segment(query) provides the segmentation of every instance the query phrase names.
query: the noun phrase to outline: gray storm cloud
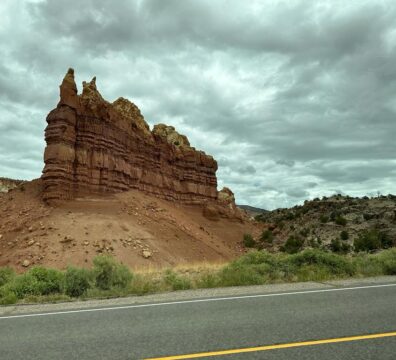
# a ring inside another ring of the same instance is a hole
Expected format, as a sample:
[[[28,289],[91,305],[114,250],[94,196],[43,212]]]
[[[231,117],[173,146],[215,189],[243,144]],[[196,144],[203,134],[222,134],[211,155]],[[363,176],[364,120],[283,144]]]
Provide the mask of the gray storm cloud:
[[[0,5],[0,148],[0,176],[30,179],[39,177],[42,169],[43,135],[46,114],[57,104],[58,86],[66,69],[74,66],[79,83],[96,75],[98,87],[106,99],[112,100],[120,96],[128,97],[138,105],[149,123],[167,122],[189,136],[192,144],[219,158],[219,186],[228,185],[234,190],[238,202],[271,209],[301,203],[304,199],[333,194],[335,190],[355,196],[377,193],[395,193],[396,165],[396,66],[396,4],[393,0],[373,1],[248,1],[171,0],[119,1],[91,0],[80,2],[68,0],[48,1],[3,0]]]

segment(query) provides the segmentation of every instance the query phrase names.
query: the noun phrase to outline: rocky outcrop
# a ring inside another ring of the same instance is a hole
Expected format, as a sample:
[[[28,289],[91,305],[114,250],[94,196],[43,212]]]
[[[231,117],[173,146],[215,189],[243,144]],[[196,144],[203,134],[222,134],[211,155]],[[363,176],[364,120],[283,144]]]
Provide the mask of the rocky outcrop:
[[[236,206],[234,194],[229,188],[223,186],[223,189],[218,192],[217,202],[208,202],[203,206],[202,212],[205,217],[210,220],[216,221],[222,218],[235,219],[242,222],[247,218],[247,214],[242,210]]]
[[[95,77],[89,82],[83,82],[83,93],[78,95],[73,69],[69,69],[60,86],[60,100],[56,108],[47,115],[48,126],[45,131],[46,147],[44,157],[45,166],[42,177],[44,185],[43,195],[45,200],[49,201],[74,198],[81,195],[93,193],[119,192],[134,188],[139,189],[166,199],[189,203],[195,203],[216,200],[218,195],[216,174],[217,162],[209,155],[192,147],[186,137],[177,133],[173,127],[162,124],[156,125],[152,132],[135,104],[121,97],[112,103],[105,101],[97,89]]]
[[[17,180],[6,178],[0,178],[0,193],[4,193],[8,192],[24,183],[25,182],[21,180]]]

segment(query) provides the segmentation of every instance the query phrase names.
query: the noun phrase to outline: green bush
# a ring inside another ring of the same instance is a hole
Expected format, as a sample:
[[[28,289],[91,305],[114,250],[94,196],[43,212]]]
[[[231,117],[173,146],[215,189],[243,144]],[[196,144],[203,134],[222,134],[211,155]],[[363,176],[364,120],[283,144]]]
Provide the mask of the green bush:
[[[72,267],[68,267],[65,273],[64,280],[64,290],[66,294],[72,297],[78,297],[84,294],[91,286],[91,275],[89,271],[85,269]]]
[[[343,216],[339,215],[335,218],[335,222],[338,226],[339,225],[345,226],[347,223],[346,217],[345,219]]]
[[[300,230],[299,234],[303,237],[305,238],[306,237],[309,235],[310,229],[308,228],[304,228]]]
[[[41,295],[41,288],[39,282],[33,275],[29,273],[25,273],[14,277],[13,281],[7,285],[12,292],[16,295],[19,300],[27,296],[32,295]]]
[[[356,252],[363,251],[368,252],[384,248],[388,248],[392,246],[392,242],[387,234],[376,229],[370,229],[363,232],[359,234],[358,238],[354,240],[354,249]]]
[[[296,236],[290,236],[287,240],[284,245],[280,247],[280,249],[282,252],[286,252],[290,254],[293,254],[298,252],[302,250],[304,243],[304,239],[302,239]]]
[[[167,270],[165,274],[165,281],[167,285],[171,286],[172,290],[186,290],[191,288],[192,286],[191,282],[188,278],[179,276],[174,272],[171,270]]]
[[[338,239],[333,239],[330,244],[330,248],[333,252],[346,254],[347,253],[351,250],[351,246],[348,243],[342,242]]]
[[[344,231],[341,231],[340,236],[341,240],[347,240],[349,239],[349,235],[347,231],[346,230],[342,230]]]
[[[40,295],[47,295],[61,292],[64,279],[64,274],[58,270],[50,269],[45,269],[47,268],[37,266],[32,269],[27,273],[37,280],[37,287]]]
[[[326,215],[322,214],[320,217],[320,222],[323,223],[327,223],[329,221],[329,217]]]
[[[284,220],[289,220],[287,221],[294,220],[296,216],[295,215],[293,212],[286,212],[286,214],[284,216]]]
[[[222,286],[229,286],[252,285],[263,284],[269,281],[275,277],[278,270],[279,264],[277,256],[271,254],[266,251],[254,251],[240,257],[224,267],[219,274],[219,284]]]
[[[367,213],[363,213],[363,217],[365,221],[366,219],[366,221],[370,220],[374,218],[374,214]]]
[[[9,287],[5,286],[4,287],[0,287],[0,305],[8,305],[16,303],[18,299],[16,295]]]
[[[377,255],[378,257],[379,262],[382,264],[383,268],[383,273],[387,275],[396,275],[396,247],[391,249],[383,252]]]
[[[332,239],[330,244],[329,246],[331,251],[334,252],[341,252],[341,241],[338,239]]]
[[[51,269],[47,269],[40,267],[34,267],[29,271],[20,275],[14,275],[6,285],[10,292],[14,293],[17,298],[20,299],[30,296],[38,296],[59,293],[62,291],[63,278],[63,274],[59,271]]]
[[[244,234],[243,239],[243,244],[245,247],[252,248],[256,246],[256,243],[251,234]]]
[[[12,268],[8,267],[1,267],[0,270],[0,287],[11,281],[14,276],[15,276],[15,272]]]
[[[128,268],[125,265],[118,263],[112,258],[108,256],[96,256],[93,261],[94,266],[93,269],[93,275],[95,280],[95,284],[98,288],[103,290],[107,290],[113,287],[118,287],[122,288],[128,286],[132,279],[132,275]]]
[[[310,265],[315,265],[319,266],[324,267],[328,270],[330,274],[345,275],[352,275],[355,273],[355,269],[352,263],[345,257],[338,255],[319,250],[308,249],[298,254],[295,254],[287,258],[287,260],[299,268],[303,266]]]
[[[273,242],[274,237],[272,231],[267,229],[268,230],[264,230],[261,235],[260,240],[267,243],[272,244]]]
[[[246,265],[236,262],[224,267],[220,273],[220,284],[223,286],[233,286],[256,285],[266,283],[266,279],[262,277],[265,273],[270,271],[270,267],[266,264]]]

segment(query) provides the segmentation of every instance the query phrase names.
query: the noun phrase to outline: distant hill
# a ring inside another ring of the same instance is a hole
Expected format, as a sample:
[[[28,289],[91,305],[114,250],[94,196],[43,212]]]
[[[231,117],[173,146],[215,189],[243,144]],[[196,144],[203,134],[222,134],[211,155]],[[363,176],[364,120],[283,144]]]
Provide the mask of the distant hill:
[[[245,210],[249,215],[254,217],[261,214],[269,212],[268,210],[263,209],[247,205],[237,205],[239,208]]]
[[[363,238],[371,250],[383,247],[396,246],[396,196],[392,195],[373,197],[354,198],[349,196],[335,195],[331,197],[304,201],[304,205],[264,212],[256,216],[256,220],[263,222],[267,225],[267,233],[256,240],[263,247],[274,250],[281,249],[287,241],[294,246],[301,247],[316,247],[345,252],[352,251],[355,244],[355,240]]]

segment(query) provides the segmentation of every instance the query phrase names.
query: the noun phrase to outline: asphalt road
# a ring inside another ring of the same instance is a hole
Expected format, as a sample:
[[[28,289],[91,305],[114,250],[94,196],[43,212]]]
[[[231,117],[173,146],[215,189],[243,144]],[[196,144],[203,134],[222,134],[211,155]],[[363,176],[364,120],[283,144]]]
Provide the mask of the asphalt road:
[[[369,359],[396,360],[396,333],[384,337],[384,333],[396,332],[396,282],[385,284],[353,284],[343,288],[326,286],[302,290],[294,288],[288,291],[270,293],[266,292],[246,296],[242,293],[232,297],[201,299],[194,299],[191,291],[191,300],[171,301],[164,303],[143,303],[116,307],[75,309],[58,312],[23,313],[0,316],[0,359],[41,359],[134,359],[157,358],[174,355],[213,352],[211,357],[198,357],[202,359],[332,359]],[[340,342],[330,344],[316,343],[308,346],[247,352],[250,348],[276,344],[287,344],[312,340],[335,339],[379,333],[379,338]],[[214,356],[216,352],[231,349],[242,353]]]

